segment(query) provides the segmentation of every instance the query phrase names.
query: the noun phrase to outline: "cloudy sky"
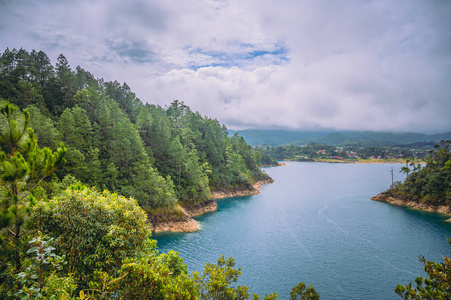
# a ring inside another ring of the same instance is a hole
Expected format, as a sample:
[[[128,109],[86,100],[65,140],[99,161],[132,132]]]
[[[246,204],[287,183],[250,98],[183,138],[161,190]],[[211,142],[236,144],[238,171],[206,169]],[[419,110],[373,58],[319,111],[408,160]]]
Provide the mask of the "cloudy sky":
[[[232,129],[255,128],[272,128],[357,130],[410,131],[434,133],[451,130],[451,1],[389,0],[314,0],[111,0],[96,1],[86,0],[0,0],[0,52],[5,51],[6,47],[43,50],[55,64],[58,55],[63,52],[73,69],[78,65],[98,77],[127,83],[142,101],[164,106],[176,99],[183,101],[194,110],[217,119]]]

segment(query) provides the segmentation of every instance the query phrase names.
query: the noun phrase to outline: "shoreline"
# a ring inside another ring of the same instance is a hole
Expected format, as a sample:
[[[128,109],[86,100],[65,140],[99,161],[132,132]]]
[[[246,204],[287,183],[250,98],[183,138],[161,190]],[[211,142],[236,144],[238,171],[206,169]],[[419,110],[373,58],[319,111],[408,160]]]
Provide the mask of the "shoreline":
[[[213,191],[211,192],[213,200],[232,197],[246,196],[259,194],[260,193],[260,189],[263,185],[274,182],[273,178],[269,178],[262,180],[260,180],[253,184],[252,188],[250,189],[242,189],[227,191]]]
[[[264,185],[275,181],[270,177],[266,179],[257,181],[252,187],[251,189],[246,189],[227,191],[217,191],[211,192],[212,197],[213,198],[202,203],[190,207],[180,208],[185,216],[184,220],[178,221],[161,222],[154,226],[151,222],[152,232],[156,233],[169,232],[192,232],[200,230],[201,228],[199,224],[193,217],[212,212],[217,211],[217,199],[233,197],[255,195],[260,193],[260,188]]]
[[[168,221],[160,222],[156,225],[151,222],[152,232],[156,233],[165,232],[192,232],[200,230],[200,225],[193,217],[217,210],[217,203],[213,198],[202,203],[195,205],[191,207],[178,207],[181,211],[182,215],[182,220],[172,221]]]
[[[278,162],[277,164],[261,165],[261,167],[271,167],[284,166],[288,164],[282,162]]]
[[[297,160],[293,159],[294,160],[287,160],[289,159],[283,161],[305,162],[313,162],[332,163],[353,164],[386,164],[397,163],[404,164],[405,162],[404,160],[400,159],[370,159],[350,160],[346,160],[326,159],[320,159],[308,161]]]
[[[449,216],[450,218],[447,219],[446,222],[451,222],[451,207],[449,206],[435,206],[417,202],[393,197],[387,194],[381,193],[370,198],[371,200],[376,201],[385,202],[393,205],[402,206],[406,206],[415,209],[419,210],[433,212],[437,212]]]

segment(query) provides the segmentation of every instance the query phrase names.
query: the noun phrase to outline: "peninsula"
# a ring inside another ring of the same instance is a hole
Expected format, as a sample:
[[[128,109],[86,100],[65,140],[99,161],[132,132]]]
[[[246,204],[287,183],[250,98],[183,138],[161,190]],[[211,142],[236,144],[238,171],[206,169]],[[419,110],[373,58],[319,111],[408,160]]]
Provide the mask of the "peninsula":
[[[173,220],[168,219],[163,221],[154,223],[152,221],[150,226],[153,232],[190,232],[197,231],[201,229],[198,222],[192,218],[207,213],[217,211],[217,203],[216,199],[254,195],[261,193],[260,192],[260,188],[264,185],[275,181],[269,177],[264,179],[256,181],[249,189],[245,189],[220,190],[211,192],[212,197],[213,198],[198,205],[187,208],[181,208],[182,215]]]
[[[416,209],[426,211],[436,212],[450,216],[450,218],[446,221],[451,221],[451,205],[436,205],[429,203],[416,201],[411,198],[410,199],[406,198],[395,197],[389,192],[384,192],[370,198],[371,200],[389,203],[394,205],[403,206],[407,206]]]
[[[435,146],[434,148],[425,159],[426,165],[421,163],[409,160],[405,160],[405,166],[400,169],[408,176],[403,183],[399,182],[395,182],[388,190],[371,198],[371,200],[386,202],[397,205],[408,206],[417,209],[442,213],[451,216],[451,154],[449,148],[451,141],[442,140],[439,145]]]

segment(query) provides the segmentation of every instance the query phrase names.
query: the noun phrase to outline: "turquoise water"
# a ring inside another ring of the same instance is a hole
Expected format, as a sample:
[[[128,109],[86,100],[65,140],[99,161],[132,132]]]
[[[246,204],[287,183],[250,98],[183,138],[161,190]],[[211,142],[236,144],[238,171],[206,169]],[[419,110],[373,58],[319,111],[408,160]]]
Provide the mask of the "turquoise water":
[[[424,212],[368,200],[374,195],[388,188],[391,183],[390,167],[395,168],[395,180],[402,180],[405,176],[399,172],[401,164],[339,164],[290,162],[287,166],[264,169],[276,181],[272,184],[265,185],[259,195],[218,200],[218,211],[197,218],[203,229],[194,233],[156,235],[161,253],[172,249],[178,251],[185,261],[190,271],[201,271],[206,262],[215,262],[223,253],[226,257],[233,256],[243,272],[238,284],[249,285],[251,294],[255,292],[261,295],[277,291],[281,299],[289,299],[290,289],[302,281],[313,285],[323,299],[401,299],[393,291],[398,283],[406,284],[413,281],[416,276],[424,275],[423,266],[417,258],[423,254],[427,259],[441,261],[441,255],[448,255],[451,249],[446,241],[451,235],[451,224],[444,222],[446,216],[434,213]]]

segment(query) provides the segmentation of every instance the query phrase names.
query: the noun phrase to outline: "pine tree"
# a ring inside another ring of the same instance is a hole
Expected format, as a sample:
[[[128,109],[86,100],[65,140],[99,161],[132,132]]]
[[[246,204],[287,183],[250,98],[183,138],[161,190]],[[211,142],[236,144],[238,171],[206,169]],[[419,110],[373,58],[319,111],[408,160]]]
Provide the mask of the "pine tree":
[[[66,150],[63,143],[55,153],[48,148],[38,148],[37,140],[33,130],[29,128],[30,120],[30,114],[26,108],[22,112],[12,104],[2,100],[0,104],[0,226],[0,253],[1,269],[11,267],[19,270],[22,264],[23,248],[25,242],[22,236],[22,229],[32,207],[36,201],[31,191],[38,186],[42,180],[52,174],[59,167],[65,163],[65,154]]]

